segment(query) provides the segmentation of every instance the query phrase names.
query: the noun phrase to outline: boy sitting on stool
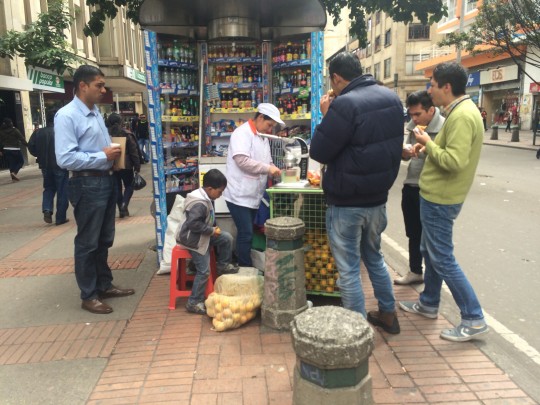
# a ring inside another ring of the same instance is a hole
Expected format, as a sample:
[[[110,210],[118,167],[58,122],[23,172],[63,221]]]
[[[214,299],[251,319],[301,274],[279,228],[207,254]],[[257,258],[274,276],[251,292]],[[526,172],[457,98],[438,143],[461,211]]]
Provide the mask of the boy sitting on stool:
[[[206,287],[210,271],[210,246],[217,246],[216,262],[218,275],[237,273],[239,268],[231,264],[233,238],[231,234],[221,230],[216,225],[213,201],[221,196],[227,184],[227,178],[217,169],[211,169],[204,175],[202,187],[188,194],[184,206],[184,219],[180,222],[176,236],[177,243],[182,247],[190,251],[196,272],[191,293],[186,306],[188,312],[204,315],[207,311],[204,304]]]

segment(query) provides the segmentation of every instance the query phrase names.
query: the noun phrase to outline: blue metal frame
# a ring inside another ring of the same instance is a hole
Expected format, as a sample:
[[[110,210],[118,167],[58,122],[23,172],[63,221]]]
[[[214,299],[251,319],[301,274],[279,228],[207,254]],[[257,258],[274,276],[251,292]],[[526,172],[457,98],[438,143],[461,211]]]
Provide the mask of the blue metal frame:
[[[167,223],[167,209],[166,198],[165,175],[163,168],[165,167],[163,154],[161,113],[160,98],[160,88],[158,67],[157,42],[157,36],[155,32],[144,30],[144,43],[146,70],[146,78],[148,98],[148,114],[150,126],[151,154],[153,193],[156,211],[155,221],[156,227],[156,237],[158,257],[158,264],[163,258],[163,248]]]
[[[324,88],[323,77],[324,55],[324,36],[322,31],[320,31],[311,33],[311,135],[312,137],[316,127],[322,120],[322,114],[319,107]]]

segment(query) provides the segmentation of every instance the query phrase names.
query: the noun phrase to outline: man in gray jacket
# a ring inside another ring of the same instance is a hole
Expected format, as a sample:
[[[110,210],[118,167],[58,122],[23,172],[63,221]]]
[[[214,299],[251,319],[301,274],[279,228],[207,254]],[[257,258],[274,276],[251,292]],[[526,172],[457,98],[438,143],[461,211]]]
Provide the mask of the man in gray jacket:
[[[396,285],[405,285],[423,282],[422,257],[420,250],[420,244],[422,232],[422,227],[420,219],[419,186],[419,179],[426,157],[424,153],[420,153],[417,157],[413,157],[412,144],[416,143],[414,129],[418,126],[434,139],[442,127],[445,120],[440,114],[439,108],[435,107],[427,91],[423,90],[412,93],[408,96],[406,103],[411,120],[405,128],[409,133],[407,144],[403,148],[402,156],[403,160],[410,160],[407,173],[402,192],[402,210],[404,219],[406,234],[409,239],[409,262],[410,272],[394,280]]]

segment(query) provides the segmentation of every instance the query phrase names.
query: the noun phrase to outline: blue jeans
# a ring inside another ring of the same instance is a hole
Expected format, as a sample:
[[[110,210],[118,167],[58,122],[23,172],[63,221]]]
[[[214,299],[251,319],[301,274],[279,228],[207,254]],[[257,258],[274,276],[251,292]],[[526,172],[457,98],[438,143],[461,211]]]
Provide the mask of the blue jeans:
[[[86,300],[97,298],[98,294],[110,288],[113,279],[111,270],[107,262],[109,249],[113,244],[115,232],[116,184],[114,175],[103,177],[72,177],[69,181],[69,199],[74,209],[74,215],[77,225],[77,234],[75,238],[75,272],[77,283],[81,291],[81,299]]]
[[[343,306],[347,309],[359,312],[366,318],[365,300],[360,277],[360,261],[363,261],[367,269],[374,291],[375,296],[378,301],[379,311],[384,312],[395,312],[395,301],[391,280],[381,250],[381,235],[387,225],[386,209],[385,205],[374,207],[344,207],[329,205],[326,212],[326,224],[331,250],[339,273],[338,286],[340,290]]]
[[[126,207],[129,205],[131,199],[134,192],[133,185],[134,173],[132,169],[122,169],[114,173],[117,183],[117,204],[120,209],[123,203]]]
[[[150,160],[150,140],[148,139],[138,139],[138,145],[144,160],[147,162]]]
[[[238,261],[238,265],[244,267],[252,267],[251,250],[253,235],[253,223],[258,210],[237,205],[227,201],[226,203],[231,215],[237,229],[236,248],[236,254]]]
[[[210,273],[210,250],[214,245],[216,248],[216,267],[219,269],[223,269],[231,262],[233,238],[230,233],[224,231],[219,235],[210,237],[210,246],[206,253],[202,255],[193,250],[189,250],[192,256],[192,261],[195,267],[196,272],[190,297],[188,299],[188,303],[191,305],[195,305],[201,302],[204,302],[207,283]]]
[[[67,209],[69,204],[68,197],[68,187],[69,173],[67,170],[58,168],[52,169],[42,169],[43,183],[43,189],[42,212],[48,211],[53,213],[54,200],[55,194],[57,199],[56,204],[56,209],[55,222],[58,224],[65,222]]]
[[[425,262],[424,290],[420,295],[420,303],[428,309],[439,309],[441,289],[443,280],[450,290],[455,301],[461,312],[462,324],[466,326],[481,326],[485,324],[481,306],[471,285],[454,257],[452,236],[454,222],[461,210],[462,204],[448,205],[443,205],[432,203],[420,197],[420,210],[422,225],[421,251]]]

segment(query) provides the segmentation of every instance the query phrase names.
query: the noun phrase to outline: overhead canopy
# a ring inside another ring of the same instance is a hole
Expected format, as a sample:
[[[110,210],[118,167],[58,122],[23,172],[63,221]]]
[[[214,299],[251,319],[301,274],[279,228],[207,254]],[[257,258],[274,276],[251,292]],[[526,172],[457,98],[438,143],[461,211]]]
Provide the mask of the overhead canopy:
[[[266,40],[323,30],[326,24],[326,11],[319,0],[144,0],[140,10],[140,25],[144,28],[160,34],[168,34],[177,35],[197,40],[243,39]]]

